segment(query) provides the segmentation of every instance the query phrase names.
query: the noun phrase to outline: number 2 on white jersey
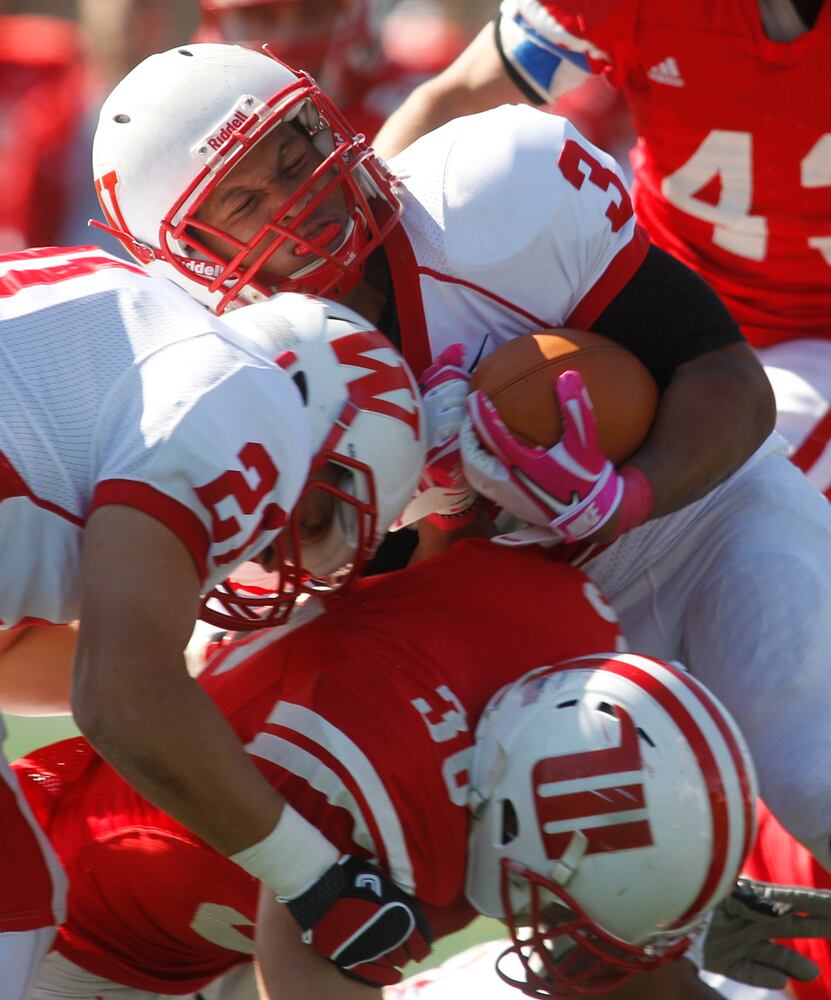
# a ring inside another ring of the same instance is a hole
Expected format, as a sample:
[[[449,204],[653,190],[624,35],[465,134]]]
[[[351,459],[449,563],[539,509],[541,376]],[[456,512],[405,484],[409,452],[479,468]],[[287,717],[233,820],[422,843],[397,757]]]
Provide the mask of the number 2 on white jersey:
[[[686,214],[714,225],[712,241],[718,246],[738,256],[758,262],[766,258],[768,240],[768,223],[766,217],[749,213],[753,195],[753,138],[752,133],[726,130],[711,130],[686,163],[662,180],[662,192],[667,201]],[[827,133],[820,137],[802,161],[800,179],[804,188],[831,186],[831,134]],[[721,186],[717,204],[713,205],[696,196],[713,178],[719,178]],[[831,264],[831,237],[815,237],[808,240],[809,245],[821,253],[827,263]]]

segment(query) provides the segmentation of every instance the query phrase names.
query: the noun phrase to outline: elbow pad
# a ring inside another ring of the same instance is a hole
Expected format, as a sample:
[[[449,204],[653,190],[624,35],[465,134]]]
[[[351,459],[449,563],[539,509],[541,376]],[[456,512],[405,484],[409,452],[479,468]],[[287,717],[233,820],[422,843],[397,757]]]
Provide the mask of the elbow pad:
[[[559,23],[537,0],[503,0],[496,23],[496,44],[508,72],[526,96],[536,104],[549,104],[583,79],[583,74],[591,72],[586,52],[564,48],[562,42],[573,37],[567,34]],[[574,37],[573,41],[583,47],[586,43]]]

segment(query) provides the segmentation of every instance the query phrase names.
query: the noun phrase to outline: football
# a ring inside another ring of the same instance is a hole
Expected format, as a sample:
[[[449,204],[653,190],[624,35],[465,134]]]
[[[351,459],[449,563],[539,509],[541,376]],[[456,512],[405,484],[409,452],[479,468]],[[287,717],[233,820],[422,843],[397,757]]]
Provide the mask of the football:
[[[562,432],[561,416],[554,386],[558,377],[565,370],[577,370],[582,376],[594,406],[603,453],[616,464],[620,464],[638,449],[648,434],[658,404],[658,388],[652,375],[635,355],[610,339],[595,333],[566,329],[556,329],[514,338],[502,345],[478,364],[471,377],[471,389],[480,389],[488,396],[513,434],[525,444],[551,446],[559,440]]]

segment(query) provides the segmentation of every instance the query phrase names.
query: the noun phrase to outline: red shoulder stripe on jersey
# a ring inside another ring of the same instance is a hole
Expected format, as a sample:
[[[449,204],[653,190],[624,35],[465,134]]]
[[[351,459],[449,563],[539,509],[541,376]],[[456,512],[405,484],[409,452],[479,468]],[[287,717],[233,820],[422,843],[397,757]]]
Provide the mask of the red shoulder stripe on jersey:
[[[645,230],[637,224],[632,238],[615,256],[600,277],[581,300],[563,324],[567,328],[588,330],[609,304],[627,283],[642,264],[650,245],[650,240]]]
[[[831,409],[824,416],[814,427],[808,436],[795,451],[791,457],[791,461],[802,471],[807,473],[825,450],[831,440]]]
[[[91,254],[102,254],[101,248],[92,244],[69,247],[52,246],[46,247],[37,247],[0,254],[0,265],[17,260],[29,260],[56,257],[64,258],[78,255],[82,253]]]
[[[0,452],[0,500],[16,497],[24,497],[40,508],[47,510],[78,526],[82,526],[84,522],[83,518],[68,511],[56,504],[39,497],[31,490],[9,460],[6,455]]]
[[[384,246],[390,269],[401,334],[400,350],[417,376],[432,362],[432,352],[430,346],[419,283],[418,267],[412,247],[402,226],[399,222],[385,239]]]
[[[114,479],[101,482],[96,487],[86,519],[98,508],[112,504],[129,506],[138,509],[159,521],[176,534],[189,550],[201,579],[205,580],[207,576],[207,557],[209,542],[207,529],[194,512],[183,504],[146,483],[127,480]]]

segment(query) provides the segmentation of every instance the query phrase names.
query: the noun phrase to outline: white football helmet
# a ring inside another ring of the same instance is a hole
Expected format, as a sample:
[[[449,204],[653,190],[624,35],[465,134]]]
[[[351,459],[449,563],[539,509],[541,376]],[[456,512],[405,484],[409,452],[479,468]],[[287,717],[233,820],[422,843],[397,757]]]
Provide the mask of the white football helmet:
[[[148,57],[123,78],[103,103],[93,145],[93,165],[96,189],[107,224],[94,223],[115,235],[141,264],[178,282],[202,302],[221,314],[231,303],[250,304],[283,289],[338,297],[360,280],[366,258],[394,227],[402,209],[391,174],[360,134],[356,134],[308,74],[296,72],[270,54],[232,45],[190,44]],[[200,208],[246,154],[275,127],[288,121],[305,131],[324,160],[246,241],[198,220]],[[301,234],[313,221],[313,215],[337,190],[346,200],[348,223],[336,248],[323,249]],[[265,276],[269,257],[284,244],[295,249],[302,266],[287,278]],[[227,260],[205,243],[207,233],[233,246],[233,255]]]
[[[605,993],[634,973],[654,968],[680,955],[705,913],[731,891],[755,833],[756,777],[746,744],[726,709],[699,683],[679,666],[632,654],[609,654],[582,658],[537,669],[495,695],[479,720],[473,761],[471,803],[474,818],[470,840],[466,893],[478,911],[507,920],[513,944],[505,953],[519,956],[526,980],[517,982],[496,965],[500,976],[530,996],[590,996]]]
[[[283,367],[300,390],[310,422],[313,454],[307,483],[266,560],[268,572],[253,570],[250,563],[242,574],[214,589],[203,606],[202,619],[226,628],[251,629],[284,621],[299,594],[331,591],[346,586],[366,564],[414,491],[426,456],[421,402],[415,379],[403,358],[384,336],[353,311],[337,303],[295,293],[284,293],[264,302],[232,311],[223,321]],[[311,538],[307,522],[317,508],[328,513]]]

